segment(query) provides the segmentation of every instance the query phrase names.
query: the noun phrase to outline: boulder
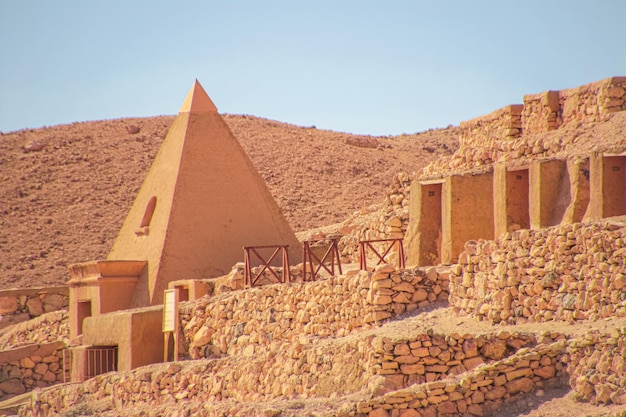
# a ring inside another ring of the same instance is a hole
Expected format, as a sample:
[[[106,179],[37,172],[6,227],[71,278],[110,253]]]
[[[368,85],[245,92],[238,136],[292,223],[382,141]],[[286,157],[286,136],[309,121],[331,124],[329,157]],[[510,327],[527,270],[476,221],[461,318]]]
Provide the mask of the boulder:
[[[24,393],[26,390],[22,382],[17,379],[10,379],[0,383],[0,390],[6,393],[6,394],[17,395]]]
[[[63,296],[59,294],[46,294],[43,299],[43,308],[45,312],[50,312],[60,310],[65,307],[65,300]]]
[[[26,304],[28,311],[31,316],[32,317],[36,317],[42,315],[44,312],[43,304],[40,298],[36,297],[33,297],[28,300]]]
[[[7,296],[4,296],[0,297],[0,315],[7,315],[12,314],[17,310],[18,306],[17,299],[16,297]]]

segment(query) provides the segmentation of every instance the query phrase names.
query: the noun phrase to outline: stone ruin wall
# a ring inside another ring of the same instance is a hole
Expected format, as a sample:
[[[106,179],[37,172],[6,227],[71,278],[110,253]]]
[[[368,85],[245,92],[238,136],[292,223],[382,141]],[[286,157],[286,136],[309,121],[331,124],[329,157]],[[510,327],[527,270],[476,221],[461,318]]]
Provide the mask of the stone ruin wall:
[[[216,416],[228,409],[228,415],[247,415],[243,405],[234,406],[233,402],[320,397],[348,394],[364,388],[379,396],[367,401],[357,401],[337,415],[354,416],[396,416],[400,409],[407,415],[459,412],[487,413],[500,407],[507,399],[557,383],[567,376],[577,398],[595,403],[626,404],[626,373],[623,361],[626,354],[626,328],[614,330],[608,334],[593,333],[571,338],[558,333],[533,334],[500,332],[486,335],[437,334],[430,331],[407,340],[394,340],[378,337],[356,338],[344,344],[312,343],[317,336],[346,336],[352,328],[366,328],[383,320],[446,296],[446,277],[432,269],[398,270],[386,266],[373,273],[363,271],[331,279],[294,285],[275,285],[227,293],[182,305],[180,316],[185,342],[193,356],[213,358],[208,361],[186,361],[175,364],[159,364],[125,373],[101,375],[83,384],[64,386],[37,393],[35,402],[20,411],[23,416],[38,415],[39,410],[59,411],[80,402],[83,395],[95,400],[109,398],[115,405],[119,416],[127,406],[145,404],[151,405],[147,415],[159,415],[165,405],[193,398],[194,403],[181,402],[177,405],[199,415]],[[601,243],[617,239],[608,227]],[[503,310],[495,300],[491,308]],[[194,401],[209,402],[205,407]],[[567,239],[557,243],[568,246]],[[410,302],[415,300],[425,298],[421,303]]]
[[[34,389],[50,386],[64,381],[62,354],[69,340],[69,323],[67,309],[43,314],[32,320],[14,325],[6,330],[0,337],[0,401],[4,400]]]
[[[63,372],[63,351],[65,347],[64,342],[55,342],[46,344],[32,344],[27,346],[0,351],[0,401],[4,400],[37,388],[41,388],[64,382],[65,376]]]
[[[493,148],[497,142],[504,140],[511,140],[522,136],[522,115],[523,105],[510,105],[486,115],[466,121],[461,122],[460,127],[460,132],[459,143],[461,147]]]
[[[374,363],[374,372],[379,375],[384,375],[387,380],[386,384],[395,390],[408,387],[414,384],[420,384],[445,379],[451,376],[459,375],[486,363],[502,359],[510,355],[525,346],[534,346],[538,338],[533,333],[511,333],[503,331],[496,334],[483,335],[461,334],[456,333],[448,335],[436,334],[432,332],[420,334],[408,340],[393,341],[389,339],[378,338],[373,343],[375,348]],[[539,338],[544,343],[553,341],[549,334]]]
[[[385,265],[377,268],[376,272],[354,271],[345,275],[307,283],[271,285],[204,298],[192,303],[182,304],[180,309],[181,325],[184,335],[184,343],[191,358],[196,359],[224,353],[252,355],[270,342],[292,341],[303,335],[323,337],[348,335],[352,330],[373,326],[381,321],[425,306],[434,301],[447,299],[448,294],[445,289],[449,286],[447,274],[439,274],[435,268],[401,270]]]
[[[452,415],[470,415],[481,416],[494,412],[509,399],[545,387],[561,375],[566,366],[560,358],[566,346],[564,341],[550,344],[541,344],[531,350],[525,348],[521,349],[511,356],[496,362],[480,366],[473,371],[444,381],[437,381],[393,392],[369,401],[358,403],[356,417],[380,417],[401,416],[406,417]]]
[[[433,372],[425,384],[398,390],[403,378],[408,378],[392,371],[403,367],[409,378],[414,369],[422,370],[422,366],[410,367],[406,362],[416,360],[404,354],[411,350],[411,341],[377,344],[375,356],[387,357],[387,361],[381,363],[392,377],[381,388],[387,388],[390,393],[356,404],[356,413],[346,414],[352,416],[371,417],[459,415],[468,412],[472,415],[485,415],[493,412],[518,395],[563,384],[566,377],[576,400],[589,402],[595,405],[608,404],[626,404],[626,328],[614,329],[608,334],[602,334],[597,331],[571,338],[558,333],[545,332],[539,336],[530,334],[511,334],[505,331],[490,336],[432,335],[430,340],[423,335],[418,337],[429,341],[433,345],[427,349],[451,355],[461,354],[467,357],[460,362],[470,371],[458,373],[449,365],[446,379],[438,381],[438,375]],[[430,370],[445,370],[442,365]],[[432,357],[433,362],[439,358]]]
[[[479,336],[424,334],[409,340],[391,342],[387,339],[369,338],[348,343],[339,348],[333,344],[323,347],[308,344],[307,340],[281,344],[281,349],[263,352],[249,358],[228,358],[206,361],[187,361],[175,364],[160,364],[127,372],[101,375],[83,384],[65,385],[37,393],[34,402],[19,411],[21,416],[35,416],[42,412],[58,412],[79,403],[86,398],[90,401],[109,400],[116,411],[112,415],[133,415],[132,406],[147,405],[144,416],[161,416],[168,405],[177,404],[177,410],[187,410],[194,415],[217,417],[223,415],[241,416],[250,415],[242,401],[256,401],[260,404],[275,398],[294,400],[313,397],[331,397],[367,387],[375,398],[345,404],[340,411],[331,411],[323,415],[371,417],[414,416],[434,416],[447,413],[482,415],[492,412],[522,394],[559,385],[568,376],[576,398],[596,404],[626,404],[624,354],[626,347],[626,329],[616,329],[609,335],[594,333],[571,339],[560,334],[547,332],[541,335],[499,333]],[[421,373],[419,365],[407,364],[408,351],[416,351],[414,356],[424,358],[424,347],[434,351],[462,353],[472,370],[437,381],[437,372],[424,372],[434,381],[402,388],[406,381]],[[404,372],[384,375],[383,369],[401,369],[404,365]]]
[[[610,334],[600,334],[596,332],[590,333],[568,344],[567,352],[562,359],[568,363],[569,384],[574,392],[574,398],[579,401],[588,402],[595,404],[626,404],[626,327],[611,330]]]
[[[524,96],[523,105],[510,105],[483,116],[462,122],[460,126],[459,148],[453,156],[433,162],[421,172],[421,179],[438,178],[444,173],[472,170],[478,172],[489,169],[492,164],[499,161],[527,160],[552,156],[566,149],[576,141],[576,136],[537,138],[536,135],[572,125],[601,121],[608,115],[626,109],[626,77],[614,77],[575,88]],[[403,236],[407,229],[409,221],[410,184],[413,178],[410,174],[403,172],[394,176],[385,196],[382,208],[368,213],[358,212],[345,222],[345,235],[340,241],[341,256],[344,262],[359,262],[358,243],[363,240],[380,239]]]
[[[575,88],[559,91],[559,102],[561,113],[562,125],[581,122],[584,123],[601,121],[606,115],[620,111],[626,110],[626,77],[614,77]]]
[[[563,128],[602,121],[615,112],[626,110],[626,77],[614,77],[570,89],[523,96],[523,105],[506,106],[487,115],[461,122],[460,146],[456,153],[450,157],[436,161],[425,168],[422,173],[422,179],[437,178],[447,173],[484,169],[495,162],[512,160],[550,157],[566,149],[576,141],[576,135],[568,135],[564,137],[538,137],[538,135]]]
[[[0,290],[0,330],[18,323],[27,321],[46,313],[63,309],[67,309],[69,304],[69,290],[67,286],[58,286],[60,287],[18,289]]]
[[[441,413],[472,412],[480,415],[496,410],[510,398],[559,383],[567,375],[577,398],[597,404],[625,404],[623,355],[626,331],[615,330],[612,335],[589,334],[583,337],[569,340],[561,334],[547,332],[541,335],[500,333],[479,336],[461,335],[420,334],[409,340],[392,341],[382,338],[365,338],[339,346],[331,344],[325,346],[311,345],[309,338],[300,338],[292,343],[284,342],[250,357],[162,364],[125,373],[98,376],[84,384],[66,386],[38,394],[36,403],[23,410],[21,415],[37,415],[34,409],[58,411],[79,403],[84,396],[94,400],[109,399],[116,404],[121,416],[124,408],[145,403],[154,411],[146,415],[161,415],[158,407],[184,400],[193,400],[196,404],[179,403],[178,408],[191,406],[195,415],[220,416],[228,402],[256,401],[261,402],[277,398],[297,399],[348,394],[367,387],[376,398],[351,404],[345,416],[394,416],[394,410],[418,410],[425,415]],[[433,363],[448,355],[444,352],[450,353],[450,362],[454,362],[454,356],[465,356],[444,369],[444,365]],[[462,373],[445,372],[466,363]],[[428,377],[426,385],[407,385]],[[196,409],[198,402],[209,402],[206,409]],[[227,415],[247,415],[233,412]]]
[[[17,324],[6,330],[0,337],[0,351],[35,343],[40,344],[51,343],[57,341],[63,341],[66,345],[69,341],[69,318],[67,309],[44,314],[32,320]]]
[[[626,226],[608,222],[588,223],[579,223],[538,230],[523,230],[508,234],[496,241],[471,241],[466,244],[466,251],[461,254],[457,267],[452,269],[450,280],[450,304],[463,313],[494,322],[522,323],[527,321],[540,322],[554,320],[570,321],[587,319],[594,320],[610,317],[626,317]]]
[[[382,208],[366,213],[361,210],[344,222],[344,235],[339,242],[339,247],[343,263],[359,263],[359,242],[365,240],[372,240],[392,238],[402,238],[408,227],[409,219],[409,205],[410,187],[412,179],[411,175],[405,172],[400,172],[392,178],[391,185],[387,188]]]

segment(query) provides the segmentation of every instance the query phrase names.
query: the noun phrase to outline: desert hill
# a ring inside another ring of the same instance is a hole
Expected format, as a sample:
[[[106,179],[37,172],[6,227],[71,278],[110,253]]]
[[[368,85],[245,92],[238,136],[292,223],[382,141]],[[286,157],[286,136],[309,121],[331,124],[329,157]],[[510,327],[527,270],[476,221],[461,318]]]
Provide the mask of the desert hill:
[[[0,136],[0,278],[3,288],[40,286],[61,284],[68,280],[67,265],[84,260],[105,258],[174,117],[137,118],[77,123],[5,133]],[[458,127],[451,127],[413,134],[377,137],[356,135],[293,125],[246,115],[224,115],[226,121],[266,181],[272,194],[295,231],[301,231],[342,221],[356,210],[382,202],[385,189],[399,171],[413,172],[442,157],[453,153],[458,145]]]

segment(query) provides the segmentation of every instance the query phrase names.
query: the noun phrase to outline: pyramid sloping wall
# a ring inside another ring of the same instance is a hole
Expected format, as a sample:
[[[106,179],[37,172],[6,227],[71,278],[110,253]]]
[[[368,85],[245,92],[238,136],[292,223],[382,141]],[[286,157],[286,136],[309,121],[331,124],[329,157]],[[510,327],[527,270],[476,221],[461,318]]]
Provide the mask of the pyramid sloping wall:
[[[291,264],[301,262],[300,244],[270,193],[264,181],[198,82],[196,81],[172,125],[127,217],[108,258],[110,260],[148,260],[148,269],[138,283],[134,300],[136,306],[160,303],[168,282],[181,279],[209,278],[227,273],[234,264],[243,260],[243,246],[274,245],[289,245]],[[150,220],[151,200],[154,210]]]

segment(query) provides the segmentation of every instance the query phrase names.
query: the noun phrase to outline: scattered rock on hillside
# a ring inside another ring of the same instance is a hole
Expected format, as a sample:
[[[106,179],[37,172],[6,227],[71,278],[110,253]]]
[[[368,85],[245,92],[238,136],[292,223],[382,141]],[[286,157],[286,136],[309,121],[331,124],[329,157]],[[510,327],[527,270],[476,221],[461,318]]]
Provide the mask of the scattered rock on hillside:
[[[43,149],[45,145],[39,142],[32,140],[28,140],[30,141],[25,142],[23,146],[24,151],[27,152],[35,152],[39,151]]]
[[[134,125],[130,125],[126,127],[127,132],[130,134],[136,134],[140,132],[140,128],[138,126]]]
[[[368,137],[357,137],[351,136],[346,139],[346,144],[358,147],[365,148],[371,148],[375,149],[381,146],[380,142],[377,139]]]

